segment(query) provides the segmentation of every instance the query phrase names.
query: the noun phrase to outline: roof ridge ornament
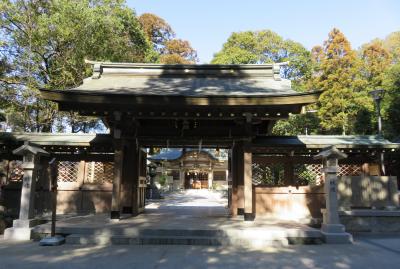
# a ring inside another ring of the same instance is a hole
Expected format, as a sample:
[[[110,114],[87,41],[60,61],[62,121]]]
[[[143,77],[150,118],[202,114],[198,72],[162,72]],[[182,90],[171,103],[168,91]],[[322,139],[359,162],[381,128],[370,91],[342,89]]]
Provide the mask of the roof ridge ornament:
[[[92,79],[99,79],[102,73],[103,73],[102,62],[87,60],[89,59],[86,59],[84,60],[86,64],[91,64],[93,70]]]
[[[280,74],[281,68],[281,66],[285,66],[289,65],[290,62],[288,61],[284,62],[278,63],[273,63],[273,78],[278,81],[282,80],[282,78]]]
[[[102,67],[100,63],[97,63],[93,65],[93,70],[92,79],[99,79],[102,73]]]

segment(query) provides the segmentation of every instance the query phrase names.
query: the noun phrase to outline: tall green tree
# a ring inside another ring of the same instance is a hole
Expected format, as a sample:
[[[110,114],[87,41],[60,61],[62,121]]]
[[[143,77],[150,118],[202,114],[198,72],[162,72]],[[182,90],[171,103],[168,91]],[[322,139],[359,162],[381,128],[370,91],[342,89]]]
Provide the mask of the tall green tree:
[[[310,81],[310,87],[317,89],[323,90],[319,100],[319,104],[318,115],[321,121],[321,126],[327,131],[331,133],[352,133],[354,129],[353,123],[358,113],[362,108],[370,106],[371,102],[367,94],[363,89],[363,81],[359,74],[360,62],[355,51],[351,49],[350,43],[339,29],[334,28],[329,34],[328,38],[322,47],[316,47],[312,50],[315,70],[314,76]]]
[[[400,139],[400,62],[390,67],[387,71],[385,79],[383,84],[386,91],[386,93],[383,105],[384,127],[385,134],[390,138],[394,139]]]
[[[90,70],[83,60],[86,58],[107,61],[121,61],[144,62],[151,53],[152,49],[138,21],[134,11],[126,6],[123,0],[62,0],[52,1],[30,0],[0,0],[0,26],[1,50],[5,52],[7,64],[10,71],[4,76],[13,83],[7,85],[13,96],[11,105],[6,108],[7,113],[12,114],[14,119],[22,119],[25,125],[21,126],[18,122],[13,122],[14,130],[20,128],[26,131],[51,131],[57,121],[61,127],[65,121],[57,112],[55,105],[41,99],[38,92],[38,88],[63,89],[79,85],[85,77],[89,76]],[[63,115],[67,118],[71,115]]]
[[[212,63],[215,64],[258,64],[284,62],[289,61],[289,65],[283,68],[282,74],[284,78],[292,79],[293,83],[293,88],[299,90],[305,90],[304,83],[311,75],[311,58],[310,52],[299,43],[291,40],[286,40],[271,30],[263,30],[259,31],[249,31],[233,33],[223,45],[222,50],[215,54]]]
[[[364,45],[360,48],[358,55],[360,61],[359,74],[362,79],[360,83],[362,90],[357,94],[363,94],[365,98],[365,106],[360,108],[357,113],[353,128],[354,133],[361,134],[375,134],[376,132],[377,120],[374,106],[372,98],[368,96],[370,91],[383,87],[386,72],[390,66],[391,62],[391,58],[387,50],[382,46],[382,42],[378,40],[373,40],[372,42]]]
[[[361,63],[360,74],[365,81],[365,86],[368,91],[375,89],[382,86],[385,76],[386,70],[390,67],[391,61],[391,57],[389,53],[383,46],[382,42],[375,41],[362,46],[360,53]]]
[[[388,51],[391,56],[391,59],[394,64],[395,62],[395,64],[400,62],[400,31],[399,31],[389,34],[383,41],[382,46]]]
[[[390,138],[395,138],[400,135],[398,123],[400,121],[398,116],[400,112],[398,108],[400,105],[400,82],[398,78],[400,77],[400,32],[393,32],[383,39],[374,39],[370,42],[361,46],[359,54],[362,64],[360,71],[365,83],[364,88],[368,91],[380,88],[386,89],[386,94],[382,104],[383,123],[383,131],[384,135]],[[370,133],[376,133],[376,109],[372,109],[368,111],[366,109],[359,112],[365,116],[355,122],[356,129],[362,130],[370,129]],[[362,131],[357,132],[362,133]]]

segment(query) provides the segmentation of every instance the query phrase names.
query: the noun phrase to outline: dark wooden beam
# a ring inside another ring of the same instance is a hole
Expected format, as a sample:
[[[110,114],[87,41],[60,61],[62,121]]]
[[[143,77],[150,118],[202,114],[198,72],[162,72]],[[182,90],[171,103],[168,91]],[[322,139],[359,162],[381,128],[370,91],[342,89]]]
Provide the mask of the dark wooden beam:
[[[245,96],[204,96],[200,97],[165,95],[135,95],[123,94],[79,92],[59,90],[52,90],[42,89],[41,94],[45,99],[57,102],[61,104],[60,109],[65,109],[72,108],[72,104],[99,104],[118,109],[122,105],[135,106],[139,105],[160,107],[160,105],[183,106],[244,106],[289,105],[305,105],[317,102],[320,92],[310,92],[286,95],[273,95],[263,96],[257,95],[253,96],[249,95]]]

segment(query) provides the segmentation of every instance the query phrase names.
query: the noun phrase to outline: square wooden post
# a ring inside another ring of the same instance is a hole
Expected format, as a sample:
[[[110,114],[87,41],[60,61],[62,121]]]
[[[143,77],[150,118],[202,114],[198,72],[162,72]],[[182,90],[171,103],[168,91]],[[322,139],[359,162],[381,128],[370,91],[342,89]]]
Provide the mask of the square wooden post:
[[[228,184],[228,207],[231,213],[232,201],[232,164],[232,151],[230,148],[228,151],[228,161],[227,166],[226,177]]]
[[[120,139],[114,139],[114,175],[112,195],[111,212],[111,219],[120,219],[121,211],[121,186],[123,170],[124,149],[124,145],[122,140]]]
[[[232,152],[231,157],[231,167],[230,165],[231,171],[231,203],[230,212],[232,217],[236,217],[238,214],[238,156],[237,145],[234,145],[231,151]]]
[[[133,174],[135,170],[136,144],[131,142],[127,140],[125,143],[125,150],[123,158],[123,169],[122,173],[121,192],[121,206],[123,214],[132,214],[133,212],[132,204],[133,186],[134,182]]]
[[[132,154],[131,158],[132,162],[132,168],[131,173],[132,173],[130,177],[132,181],[132,214],[133,216],[137,216],[140,212],[140,196],[139,181],[141,166],[140,168],[141,162],[141,158],[140,154],[141,150],[139,149],[137,144],[136,143],[132,143]]]
[[[244,184],[244,220],[247,221],[253,221],[255,217],[253,207],[253,193],[252,170],[252,154],[250,146],[247,142],[244,146],[243,156]]]

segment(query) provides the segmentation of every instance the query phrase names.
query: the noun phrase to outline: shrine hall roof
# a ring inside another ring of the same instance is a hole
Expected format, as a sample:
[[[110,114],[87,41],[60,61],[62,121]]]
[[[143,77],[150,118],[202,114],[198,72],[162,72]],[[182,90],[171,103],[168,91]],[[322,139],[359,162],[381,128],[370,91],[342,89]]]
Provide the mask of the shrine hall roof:
[[[107,103],[119,101],[107,99],[119,96],[126,96],[138,98],[170,97],[193,98],[241,98],[262,97],[269,98],[269,102],[258,100],[257,104],[309,104],[317,101],[320,92],[297,92],[291,89],[291,81],[280,76],[281,66],[285,64],[274,64],[214,65],[207,64],[193,65],[174,65],[152,64],[88,62],[93,65],[93,77],[86,78],[80,86],[66,90],[48,89],[41,89],[42,95],[46,99],[58,102],[78,103]],[[238,105],[235,101],[229,100],[225,105]],[[247,98],[241,105],[251,104]],[[202,105],[209,104],[203,101]]]
[[[248,65],[173,65],[151,64],[109,63],[94,63],[93,76],[84,80],[83,84],[78,87],[67,90],[71,92],[76,92],[94,93],[99,92],[111,94],[152,95],[205,96],[226,96],[279,95],[298,94],[292,90],[290,80],[282,79],[280,75],[280,64]]]
[[[213,159],[219,159],[217,155],[216,157],[212,149],[201,149],[200,151],[197,149],[185,149],[187,150],[181,149],[176,148],[174,149],[169,149],[162,151],[159,153],[148,157],[149,160],[156,161],[168,161],[177,160],[184,156],[186,153],[195,152],[202,152],[207,154]]]

